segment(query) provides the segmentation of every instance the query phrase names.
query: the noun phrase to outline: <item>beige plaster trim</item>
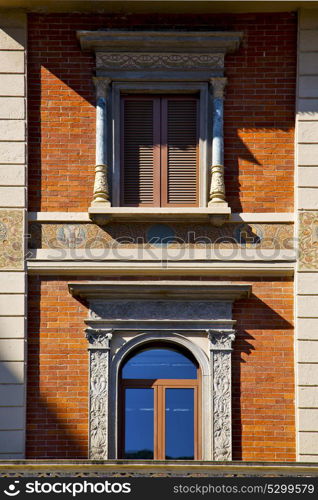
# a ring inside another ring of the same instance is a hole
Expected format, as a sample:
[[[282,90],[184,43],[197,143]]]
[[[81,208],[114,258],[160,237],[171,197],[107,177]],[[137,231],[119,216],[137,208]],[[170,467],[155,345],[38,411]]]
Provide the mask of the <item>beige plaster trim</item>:
[[[132,263],[122,262],[80,262],[76,261],[70,262],[52,262],[30,261],[28,264],[28,272],[32,275],[53,275],[57,274],[70,275],[87,275],[112,276],[116,275],[133,276],[137,275],[158,276],[191,276],[195,275],[214,276],[281,276],[293,276],[295,264],[292,262],[230,262],[226,264],[219,262],[210,263],[176,262],[170,262],[168,266],[154,262],[143,262],[141,261]]]

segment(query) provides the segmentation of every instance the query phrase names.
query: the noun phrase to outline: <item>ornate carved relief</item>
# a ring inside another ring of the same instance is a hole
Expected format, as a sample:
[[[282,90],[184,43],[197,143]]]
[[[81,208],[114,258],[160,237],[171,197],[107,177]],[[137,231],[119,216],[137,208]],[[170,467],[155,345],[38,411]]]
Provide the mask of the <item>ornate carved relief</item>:
[[[211,359],[213,387],[212,396],[213,440],[213,459],[218,461],[231,460],[232,454],[232,425],[231,408],[232,404],[231,399],[231,357],[232,343],[235,338],[234,330],[209,330],[208,335],[211,342],[210,351],[211,349]]]
[[[108,406],[107,402],[108,396],[108,383],[107,379],[108,375],[108,361],[109,353],[104,351],[95,351],[90,353],[90,439],[90,446],[89,455],[91,459],[107,459],[107,433],[108,411]]]
[[[224,56],[221,54],[195,54],[191,53],[187,54],[181,53],[130,53],[102,53],[96,52],[96,65],[98,69],[117,70],[145,70],[149,69],[178,70],[210,70],[216,68],[224,68]]]
[[[107,459],[108,455],[108,396],[109,390],[108,385],[109,363],[109,343],[112,337],[111,330],[93,329],[86,329],[86,336],[89,341],[90,363],[90,389],[89,393],[90,401],[89,424],[89,434],[90,438],[89,449],[89,455],[90,459]]]
[[[218,461],[231,460],[232,455],[231,436],[232,431],[231,412],[231,354],[227,351],[212,351],[213,361],[213,409],[213,459]]]

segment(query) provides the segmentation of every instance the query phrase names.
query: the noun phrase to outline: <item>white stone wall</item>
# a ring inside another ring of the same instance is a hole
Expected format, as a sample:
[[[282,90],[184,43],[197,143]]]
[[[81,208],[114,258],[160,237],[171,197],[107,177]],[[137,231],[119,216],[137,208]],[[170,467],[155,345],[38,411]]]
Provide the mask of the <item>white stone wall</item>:
[[[318,462],[318,262],[315,237],[317,229],[318,212],[318,10],[302,10],[299,15],[298,74],[297,118],[296,129],[296,205],[298,213],[298,223],[300,239],[300,251],[296,281],[296,347],[295,351],[297,367],[296,375],[297,433],[297,460]]]
[[[26,200],[26,76],[25,68],[26,30],[26,15],[16,12],[1,12],[0,17],[0,249],[2,254],[0,258],[0,460],[7,458],[17,459],[25,457],[25,411],[26,407],[25,382],[25,304],[26,278],[23,260],[24,244],[24,227]],[[14,221],[15,242],[12,238],[12,221]]]

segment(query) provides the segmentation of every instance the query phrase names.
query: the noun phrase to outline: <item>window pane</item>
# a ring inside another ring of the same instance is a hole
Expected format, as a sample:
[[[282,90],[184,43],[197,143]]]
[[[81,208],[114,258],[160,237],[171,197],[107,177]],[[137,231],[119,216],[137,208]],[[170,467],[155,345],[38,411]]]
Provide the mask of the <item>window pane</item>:
[[[126,362],[123,368],[122,375],[124,379],[197,379],[197,366],[188,358],[179,352],[170,349],[158,348],[156,349],[151,349],[140,352]]]
[[[166,459],[194,459],[194,389],[188,388],[184,389],[174,388],[165,390],[165,417],[166,435],[165,439],[166,447]]]
[[[125,391],[125,435],[124,458],[137,459],[153,459],[154,445],[154,398],[153,389],[143,388],[140,389],[128,388]]]

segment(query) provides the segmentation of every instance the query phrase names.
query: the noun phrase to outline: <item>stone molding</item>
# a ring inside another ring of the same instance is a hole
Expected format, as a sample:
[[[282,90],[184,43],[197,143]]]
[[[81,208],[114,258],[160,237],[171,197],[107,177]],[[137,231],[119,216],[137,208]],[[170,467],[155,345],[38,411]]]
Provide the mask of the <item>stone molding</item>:
[[[225,31],[207,31],[203,32],[177,31],[126,31],[122,30],[92,31],[86,31],[82,30],[77,32],[77,36],[80,42],[82,50],[99,52],[118,53],[154,53],[165,54],[178,53],[223,54],[237,50],[243,36],[243,32]]]
[[[250,223],[293,223],[295,217],[293,212],[279,212],[275,213],[271,212],[257,213],[249,213],[245,212],[243,213],[233,213],[229,215],[228,223],[239,223],[243,222]],[[28,212],[28,220],[34,222],[72,222],[76,223],[81,222],[91,222],[87,212]]]

